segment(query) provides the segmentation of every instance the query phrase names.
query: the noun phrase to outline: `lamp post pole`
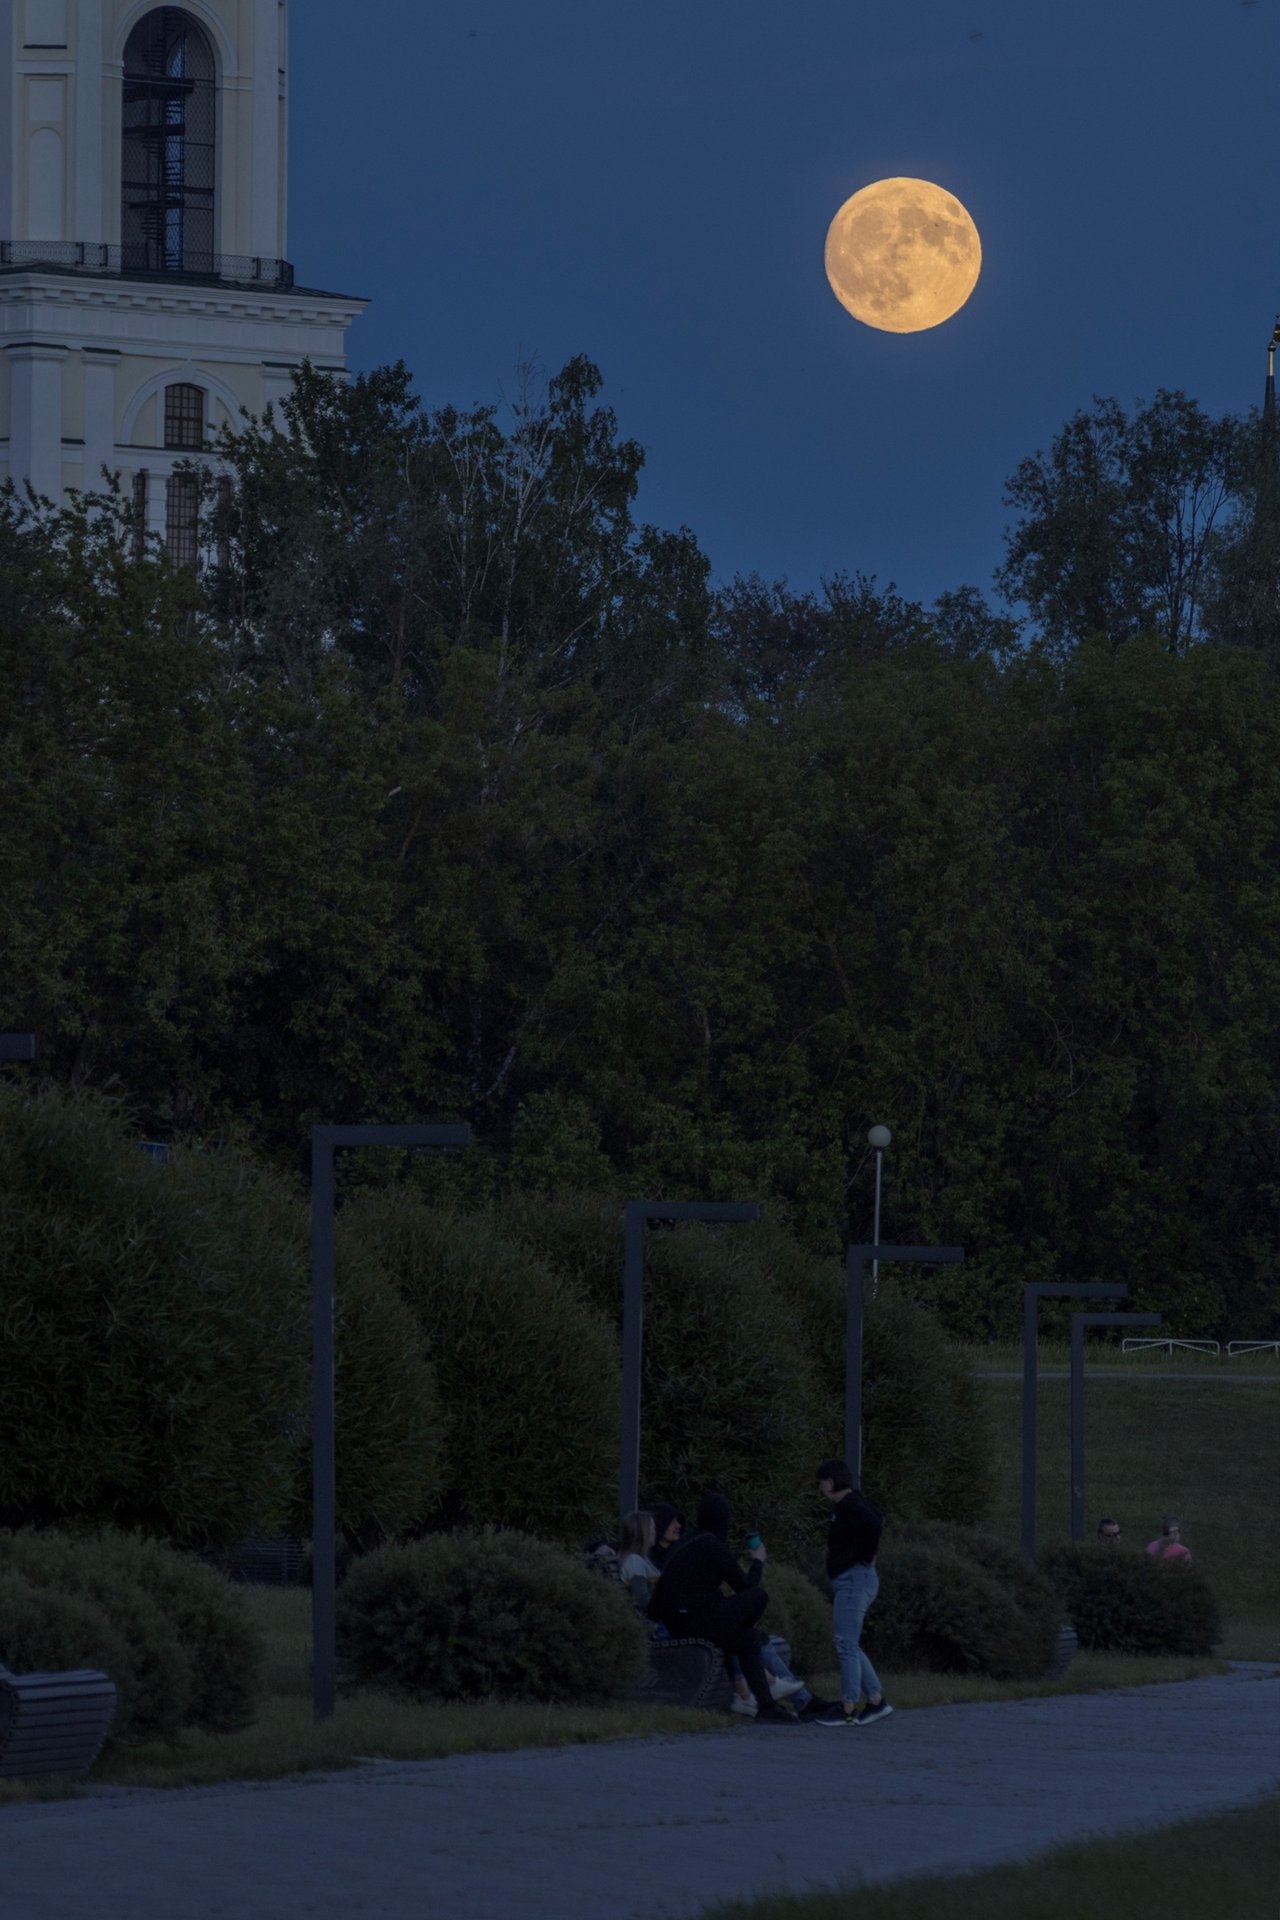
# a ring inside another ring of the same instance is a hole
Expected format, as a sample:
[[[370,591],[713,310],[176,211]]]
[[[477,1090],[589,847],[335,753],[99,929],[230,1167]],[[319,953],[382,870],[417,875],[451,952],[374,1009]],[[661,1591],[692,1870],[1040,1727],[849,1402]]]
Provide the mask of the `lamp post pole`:
[[[1021,1525],[1023,1555],[1031,1563],[1035,1558],[1038,1352],[1038,1306],[1042,1297],[1099,1300],[1128,1297],[1129,1285],[1122,1283],[1093,1284],[1077,1283],[1025,1283],[1024,1288],[1022,1437],[1023,1441]]]
[[[366,1146],[446,1149],[467,1146],[472,1138],[469,1124],[451,1125],[321,1125],[312,1127],[311,1243],[312,1257],[312,1497],[313,1525],[312,1612],[313,1642],[313,1711],[317,1720],[333,1716],[336,1697],[336,1633],[335,1252],[336,1150]]]
[[[892,1136],[889,1128],[880,1124],[871,1127],[867,1136],[868,1141],[875,1153],[875,1171],[873,1245],[879,1248],[880,1236],[882,1168],[884,1151],[891,1142]],[[872,1258],[872,1294],[874,1298],[878,1290],[878,1259]]]
[[[1071,1315],[1071,1535],[1073,1542],[1082,1542],[1085,1536],[1084,1455],[1084,1331],[1087,1327],[1110,1326],[1154,1326],[1162,1323],[1161,1314],[1129,1312],[1091,1313],[1076,1312]]]

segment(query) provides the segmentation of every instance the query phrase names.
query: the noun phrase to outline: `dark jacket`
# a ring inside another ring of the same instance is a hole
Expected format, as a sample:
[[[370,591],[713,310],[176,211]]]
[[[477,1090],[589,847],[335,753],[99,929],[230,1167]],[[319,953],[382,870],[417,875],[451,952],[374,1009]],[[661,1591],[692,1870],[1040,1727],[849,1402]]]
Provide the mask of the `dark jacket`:
[[[753,1559],[746,1574],[727,1543],[730,1507],[722,1495],[712,1494],[703,1497],[697,1512],[697,1530],[681,1538],[665,1562],[651,1607],[651,1615],[669,1626],[682,1614],[694,1613],[721,1597],[724,1584],[738,1592],[760,1585],[761,1563]]]
[[[832,1508],[826,1560],[828,1577],[832,1580],[856,1565],[870,1565],[874,1560],[882,1533],[882,1515],[858,1490],[850,1490]]]

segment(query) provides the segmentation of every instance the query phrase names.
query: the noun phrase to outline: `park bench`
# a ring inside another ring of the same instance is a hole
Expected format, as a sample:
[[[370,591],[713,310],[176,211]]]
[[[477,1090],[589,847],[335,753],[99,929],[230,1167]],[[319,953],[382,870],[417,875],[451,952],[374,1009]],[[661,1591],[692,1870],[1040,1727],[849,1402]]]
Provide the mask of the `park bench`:
[[[710,1641],[693,1638],[651,1640],[649,1669],[643,1679],[626,1697],[636,1703],[708,1709],[728,1712],[735,1692],[726,1672],[722,1651]]]
[[[0,1664],[0,1777],[14,1777],[87,1773],[96,1760],[114,1718],[117,1697],[115,1684],[101,1671],[85,1670],[17,1675]]]

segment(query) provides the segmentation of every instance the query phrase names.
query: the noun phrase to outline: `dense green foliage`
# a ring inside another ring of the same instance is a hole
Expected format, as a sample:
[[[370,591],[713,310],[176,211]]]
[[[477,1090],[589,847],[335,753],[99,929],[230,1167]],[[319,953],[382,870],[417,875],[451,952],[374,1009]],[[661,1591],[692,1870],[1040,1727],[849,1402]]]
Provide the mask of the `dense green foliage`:
[[[962,587],[929,612],[857,575],[832,577],[818,596],[746,580],[713,595],[695,540],[634,523],[640,452],[597,401],[598,375],[579,360],[511,414],[422,410],[401,367],[342,383],[308,373],[287,408],[292,433],[252,424],[226,452],[236,472],[224,565],[197,580],[131,554],[126,520],[75,511],[33,521],[10,495],[0,505],[0,883],[8,1025],[36,1028],[54,1080],[125,1087],[146,1133],[251,1143],[285,1170],[304,1171],[307,1126],[318,1118],[467,1119],[478,1144],[405,1170],[410,1183],[473,1208],[516,1187],[767,1201],[817,1256],[870,1228],[869,1119],[893,1124],[883,1217],[895,1239],[963,1242],[966,1266],[915,1279],[952,1329],[980,1337],[1015,1329],[1020,1281],[1119,1276],[1182,1333],[1276,1333],[1280,1186],[1280,657],[1273,504],[1253,424],[1212,422],[1181,395],[1128,414],[1104,402],[1014,475],[1007,586],[1033,616],[1024,629]],[[383,1176],[374,1156],[351,1156],[344,1187]]]
[[[112,1738],[172,1737],[182,1725],[222,1734],[250,1724],[262,1693],[264,1645],[243,1593],[194,1557],[135,1534],[24,1530],[0,1535],[0,1656],[17,1671],[97,1665],[116,1682],[119,1702]]]
[[[191,1663],[191,1687],[183,1722],[221,1735],[251,1724],[264,1684],[264,1640],[243,1591],[199,1559],[138,1535],[108,1532],[96,1536],[92,1545],[107,1567],[117,1569],[147,1595],[174,1630]]]
[[[1032,1665],[1031,1646],[1023,1614],[1011,1589],[970,1555],[959,1550],[905,1543],[882,1546],[877,1562],[880,1583],[878,1596],[867,1615],[861,1641],[873,1663],[887,1669],[979,1673],[995,1678],[1033,1677],[1044,1669],[1048,1658]]]
[[[881,1591],[868,1616],[863,1639],[872,1658],[889,1668],[982,1673],[996,1678],[1029,1679],[1042,1675],[1050,1665],[1063,1608],[1053,1586],[1043,1573],[1029,1568],[1019,1554],[987,1535],[953,1523],[889,1523],[877,1559]]]
[[[1083,1647],[1101,1651],[1197,1655],[1209,1655],[1223,1636],[1219,1606],[1207,1581],[1195,1567],[1162,1564],[1152,1556],[1129,1549],[1109,1549],[1091,1545],[1047,1549],[1041,1557],[1041,1565],[1059,1593]]]
[[[0,1437],[0,1519],[10,1525],[68,1522],[135,1528],[181,1543],[219,1546],[291,1521],[303,1527],[310,1500],[307,1389],[310,1349],[307,1209],[292,1183],[233,1152],[179,1150],[162,1166],[140,1153],[116,1103],[85,1091],[68,1096],[51,1086],[25,1098],[14,1084],[0,1085],[0,1384],[10,1416]],[[339,1524],[355,1535],[379,1534],[420,1521],[441,1496],[443,1432],[434,1378],[416,1322],[368,1251],[340,1229],[337,1256],[337,1484]]]
[[[645,1245],[644,1371],[642,1385],[642,1493],[645,1498],[675,1499],[692,1510],[701,1491],[723,1490],[744,1522],[759,1526],[774,1544],[796,1555],[813,1538],[813,1472],[843,1429],[845,1288],[839,1260],[810,1252],[769,1209],[759,1223],[721,1229],[696,1223],[648,1232]],[[966,1366],[950,1351],[934,1317],[896,1294],[887,1276],[867,1311],[863,1449],[868,1483],[897,1515],[977,1520],[986,1512],[991,1492],[984,1408]],[[620,1331],[622,1315],[623,1205],[616,1197],[560,1189],[552,1193],[510,1192],[496,1213],[502,1231],[531,1247],[589,1295]]]
[[[77,1659],[76,1665],[102,1666],[116,1684],[118,1697],[113,1736],[123,1740],[150,1737],[173,1738],[182,1724],[192,1716],[194,1649],[183,1644],[178,1624],[108,1551],[91,1539],[75,1539],[50,1532],[25,1532],[0,1538],[0,1568],[47,1597],[56,1610],[59,1600],[77,1600],[99,1610],[111,1627],[114,1639],[104,1643],[102,1657]],[[28,1646],[22,1643],[22,1660],[29,1658]],[[23,1643],[24,1629],[15,1636]]]
[[[442,1516],[456,1524],[492,1524],[522,1528],[556,1540],[575,1541],[610,1514],[615,1497],[619,1382],[617,1349],[607,1323],[574,1283],[495,1231],[491,1221],[427,1206],[409,1192],[368,1192],[354,1196],[343,1211],[344,1235],[377,1258],[396,1287],[436,1371],[443,1405],[451,1421],[443,1479]]]
[[[768,1592],[769,1602],[760,1624],[763,1631],[780,1635],[790,1644],[793,1671],[802,1677],[829,1670],[833,1662],[833,1632],[831,1603],[803,1572],[770,1560],[765,1567],[762,1583]]]
[[[1028,1565],[1022,1554],[987,1534],[962,1526],[936,1522],[891,1526],[887,1548],[891,1563],[897,1543],[959,1555],[996,1580],[1011,1595],[1019,1616],[1019,1628],[1010,1654],[1017,1677],[1036,1677],[1049,1669],[1064,1608],[1055,1588],[1043,1572]]]
[[[134,1660],[128,1641],[101,1605],[81,1594],[64,1592],[23,1576],[7,1556],[0,1558],[0,1660],[16,1673],[94,1669],[106,1673],[117,1686],[117,1709],[109,1737],[116,1739],[128,1734],[134,1722],[132,1691]]]
[[[524,1534],[485,1532],[477,1535],[449,1534],[380,1549],[354,1566],[338,1593],[338,1648],[348,1681],[422,1698],[478,1699],[492,1696],[560,1701],[594,1698],[622,1689],[640,1679],[647,1661],[648,1632],[628,1596],[617,1583],[601,1579],[569,1553]]]
[[[0,1086],[0,1380],[6,1415],[0,1439],[0,1519],[11,1525],[73,1521],[136,1527],[181,1541],[230,1539],[282,1506],[291,1470],[287,1422],[305,1391],[304,1300],[295,1253],[270,1229],[279,1201],[277,1178],[220,1154],[189,1154],[172,1167],[158,1166],[137,1150],[114,1103],[86,1091],[68,1098],[53,1089],[25,1098],[12,1083]]]

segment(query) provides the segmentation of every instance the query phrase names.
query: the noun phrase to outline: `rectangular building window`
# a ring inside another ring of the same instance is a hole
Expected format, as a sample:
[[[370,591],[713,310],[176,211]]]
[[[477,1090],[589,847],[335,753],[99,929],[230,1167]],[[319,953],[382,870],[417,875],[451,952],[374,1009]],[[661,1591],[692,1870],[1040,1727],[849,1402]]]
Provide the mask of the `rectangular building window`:
[[[196,476],[185,473],[175,473],[168,476],[166,496],[166,545],[174,565],[195,568],[199,557],[199,490]]]
[[[148,525],[149,476],[147,470],[140,470],[134,473],[132,484],[132,556],[135,561],[140,561],[145,557]]]
[[[175,383],[165,387],[164,428],[164,445],[167,450],[199,450],[203,447],[205,430],[204,411],[205,394],[203,389],[191,383]]]

